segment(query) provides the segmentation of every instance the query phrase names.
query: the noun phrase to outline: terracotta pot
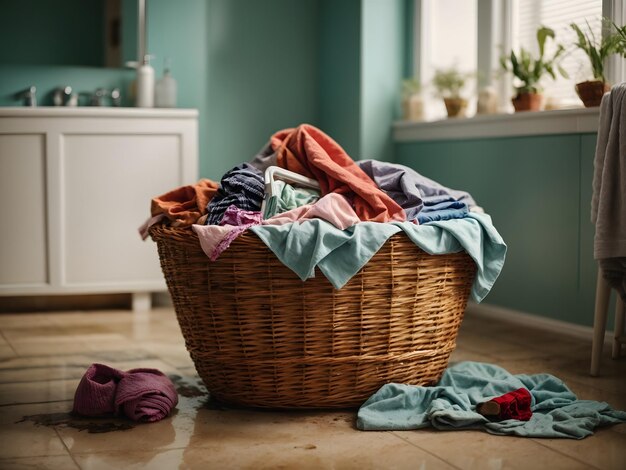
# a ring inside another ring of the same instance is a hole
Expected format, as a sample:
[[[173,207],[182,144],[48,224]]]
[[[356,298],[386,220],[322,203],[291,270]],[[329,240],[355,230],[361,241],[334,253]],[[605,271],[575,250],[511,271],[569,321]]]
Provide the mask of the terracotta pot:
[[[462,98],[444,98],[444,102],[446,107],[447,113],[449,118],[456,117],[465,117],[465,111],[468,105],[468,101]]]
[[[594,81],[587,81],[576,84],[575,88],[578,95],[583,102],[585,107],[592,107],[599,106],[603,95],[609,91],[611,86],[607,83],[599,80]]]
[[[538,93],[519,93],[516,97],[512,99],[512,102],[516,112],[525,111],[540,111],[542,102],[543,95]]]

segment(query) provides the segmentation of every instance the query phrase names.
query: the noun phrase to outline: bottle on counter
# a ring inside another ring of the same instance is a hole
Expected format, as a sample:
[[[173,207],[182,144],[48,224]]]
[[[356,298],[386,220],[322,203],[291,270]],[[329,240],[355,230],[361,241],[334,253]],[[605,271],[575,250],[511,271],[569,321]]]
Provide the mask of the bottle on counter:
[[[177,81],[172,77],[171,72],[170,59],[166,58],[164,62],[164,70],[162,78],[158,80],[156,85],[155,96],[156,107],[163,108],[172,108],[176,107],[177,101]]]
[[[145,54],[142,63],[138,65],[137,69],[136,88],[136,107],[149,108],[154,107],[155,93],[155,75],[154,70],[150,63],[151,55]]]

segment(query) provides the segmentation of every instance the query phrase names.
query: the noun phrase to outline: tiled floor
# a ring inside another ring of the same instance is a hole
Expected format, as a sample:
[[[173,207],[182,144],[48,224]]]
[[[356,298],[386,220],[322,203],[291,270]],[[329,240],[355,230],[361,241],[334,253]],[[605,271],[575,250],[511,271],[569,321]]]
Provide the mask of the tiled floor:
[[[211,406],[187,354],[172,309],[163,308],[142,315],[124,311],[18,314],[0,314],[0,469],[27,468],[71,469],[152,468],[156,469],[193,468],[291,468],[488,469],[626,469],[626,424],[604,429],[583,440],[533,439],[495,436],[476,431],[445,432],[429,430],[397,432],[362,432],[355,429],[355,412],[269,412]],[[601,378],[588,377],[590,342],[529,329],[523,330],[505,323],[466,316],[463,324],[452,360],[474,360],[495,363],[514,373],[551,373],[563,379],[580,398],[607,401],[616,408],[626,410],[626,358],[612,362],[606,349],[603,359]],[[123,419],[79,419],[69,415],[76,386],[86,367],[97,361],[125,370],[136,367],[155,367],[172,376],[180,392],[180,405],[171,417],[157,423],[136,425]]]

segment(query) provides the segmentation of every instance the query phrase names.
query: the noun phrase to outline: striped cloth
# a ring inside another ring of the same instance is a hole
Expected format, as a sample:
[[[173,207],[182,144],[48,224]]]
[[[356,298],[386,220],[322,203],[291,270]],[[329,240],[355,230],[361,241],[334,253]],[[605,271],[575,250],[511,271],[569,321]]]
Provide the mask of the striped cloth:
[[[262,172],[248,163],[242,163],[228,172],[222,177],[221,186],[217,193],[209,203],[207,207],[208,215],[206,225],[218,225],[221,221],[228,207],[233,205],[242,210],[251,211],[259,211],[264,197],[264,181]]]

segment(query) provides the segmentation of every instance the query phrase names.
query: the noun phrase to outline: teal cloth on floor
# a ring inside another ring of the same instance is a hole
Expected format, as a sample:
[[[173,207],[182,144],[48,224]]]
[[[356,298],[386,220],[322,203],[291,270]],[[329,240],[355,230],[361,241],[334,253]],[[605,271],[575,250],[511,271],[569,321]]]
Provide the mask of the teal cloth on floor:
[[[249,228],[274,252],[280,261],[292,270],[303,280],[314,276],[315,267],[319,268],[335,288],[340,289],[368,262],[392,235],[402,231],[419,247],[430,254],[442,254],[466,251],[477,264],[477,273],[471,292],[473,299],[479,302],[488,294],[503,266],[506,253],[506,245],[492,224],[489,214],[471,213],[466,218],[432,222],[422,225],[405,222],[377,223],[373,222],[362,222],[342,231],[323,220],[312,220],[283,225],[262,225]]]
[[[481,429],[493,434],[531,437],[568,438],[581,439],[592,434],[596,427],[626,422],[626,412],[612,409],[608,403],[586,400],[579,400],[560,379],[548,374],[526,375],[513,375],[497,365],[466,361],[452,366],[445,371],[439,383],[431,388],[391,383],[383,386],[362,405],[358,412],[357,427],[362,430],[409,430],[431,427],[442,430],[469,429]],[[477,404],[522,387],[528,389],[532,397],[531,409],[534,414],[528,422],[511,419],[498,422],[493,422],[476,412]]]

